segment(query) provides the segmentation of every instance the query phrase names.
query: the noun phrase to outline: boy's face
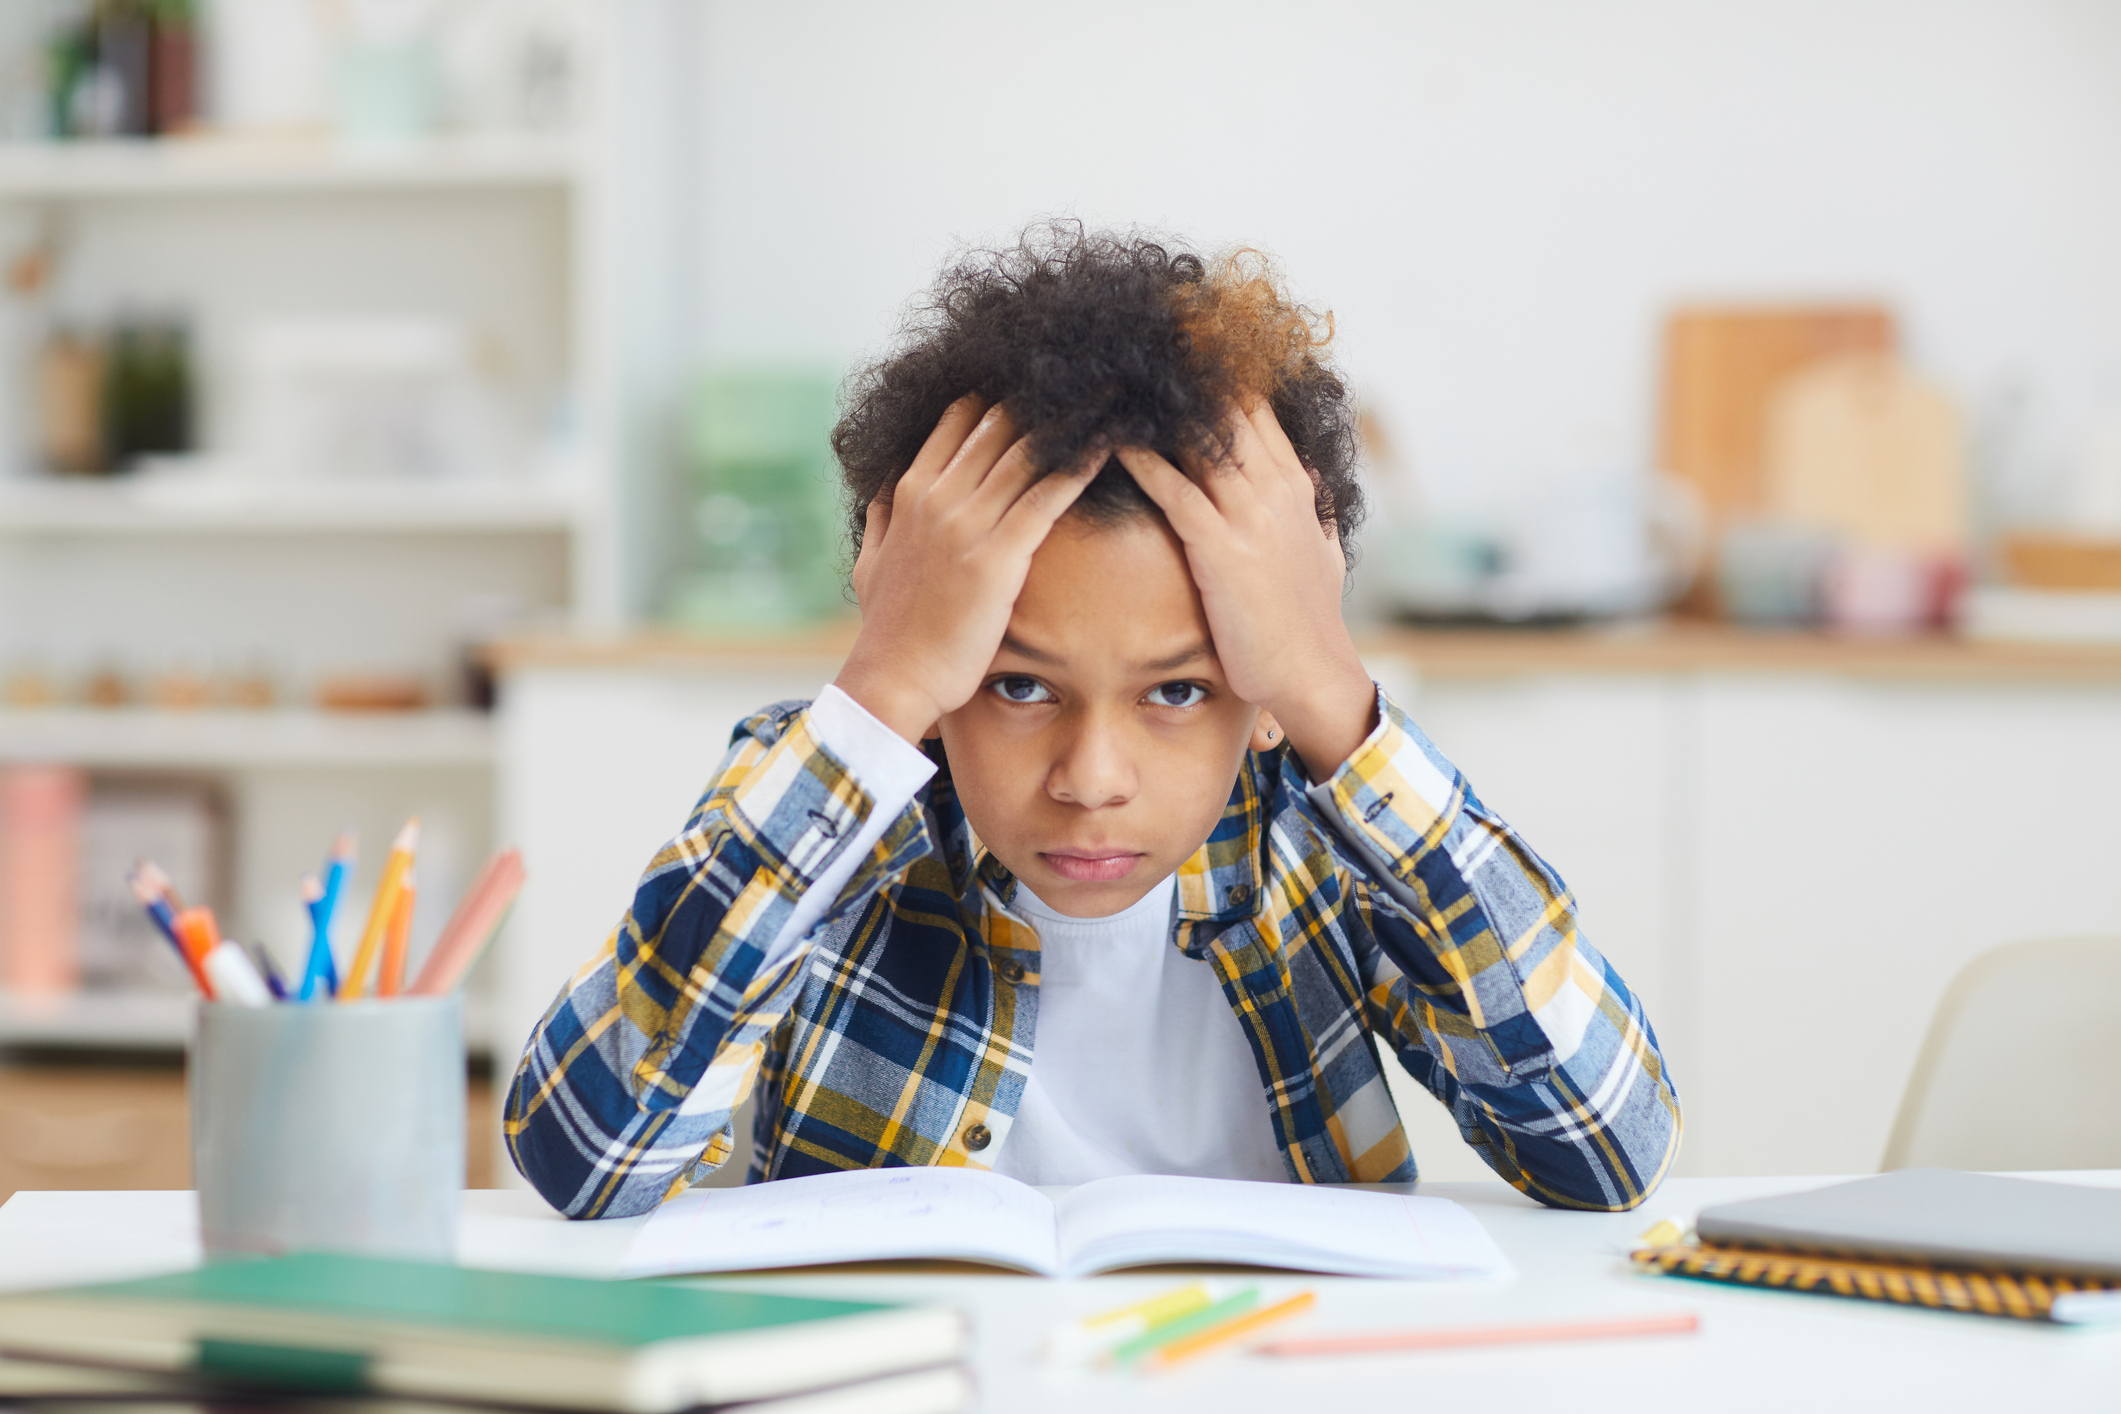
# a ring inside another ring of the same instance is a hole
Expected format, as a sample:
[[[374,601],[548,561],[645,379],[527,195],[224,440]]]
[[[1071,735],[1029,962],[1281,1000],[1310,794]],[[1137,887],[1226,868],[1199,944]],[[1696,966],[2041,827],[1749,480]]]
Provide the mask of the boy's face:
[[[1036,553],[1001,648],[979,693],[939,723],[954,783],[969,820],[986,846],[1043,901],[1070,917],[1096,917],[1122,911],[1172,874],[1206,839],[1223,811],[1260,713],[1228,690],[1181,544],[1160,516],[1138,516],[1100,527],[1072,514],[1058,522]]]

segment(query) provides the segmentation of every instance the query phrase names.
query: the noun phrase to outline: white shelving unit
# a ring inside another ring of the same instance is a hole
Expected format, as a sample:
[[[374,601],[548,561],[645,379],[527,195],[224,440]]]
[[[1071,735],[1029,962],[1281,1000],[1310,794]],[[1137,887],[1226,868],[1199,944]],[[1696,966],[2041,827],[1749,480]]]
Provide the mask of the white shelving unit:
[[[645,223],[613,206],[656,200],[637,160],[657,139],[655,114],[608,73],[615,17],[586,5],[584,108],[568,134],[455,135],[370,151],[322,141],[234,138],[0,144],[0,264],[41,242],[55,243],[57,276],[37,318],[94,326],[127,309],[186,311],[209,393],[250,321],[290,316],[436,314],[488,338],[519,407],[526,464],[483,479],[341,484],[235,464],[207,415],[207,454],[188,465],[95,481],[0,475],[0,674],[30,663],[72,691],[89,665],[114,662],[142,685],[171,663],[273,663],[284,703],[304,704],[320,675],[414,667],[447,693],[466,601],[507,594],[535,616],[604,625],[620,616],[620,462],[643,454],[620,436],[621,362],[644,344],[628,326],[661,306],[638,292],[658,280],[655,263],[618,243]],[[366,890],[397,821],[418,812],[425,822],[416,953],[496,841],[496,736],[490,716],[464,707],[359,715],[291,706],[191,711],[66,705],[0,709],[0,762],[66,762],[103,778],[213,776],[229,809],[232,874],[223,930],[290,955],[302,927],[295,889],[340,827],[357,826],[364,849],[354,891]],[[94,991],[56,1000],[0,996],[0,1047],[172,1050],[189,1034],[191,999],[166,993]],[[36,325],[16,298],[14,334],[0,326],[0,374],[26,390]],[[20,412],[0,422],[20,464],[31,426]],[[467,997],[475,1046],[486,1039],[485,998]]]
[[[184,711],[146,708],[0,709],[0,760],[64,762],[93,770],[151,770],[350,769],[489,768],[494,760],[494,732],[488,714],[461,708],[366,714],[288,708]]]
[[[539,136],[433,139],[418,144],[377,149],[350,148],[323,141],[217,138],[0,143],[0,200],[299,192],[341,192],[567,186],[579,176],[582,155],[574,142]]]
[[[183,1047],[191,1031],[193,999],[181,993],[131,990],[97,990],[52,997],[29,997],[0,994],[0,1047],[89,1049],[117,1051],[169,1051]]]
[[[179,666],[216,673],[262,663],[288,706],[255,711],[64,707],[0,709],[0,762],[69,762],[106,778],[213,776],[228,810],[233,871],[223,930],[289,956],[304,928],[296,886],[342,827],[360,832],[359,896],[405,815],[423,818],[417,953],[492,847],[505,795],[492,719],[463,707],[365,716],[304,707],[321,677],[411,666],[446,694],[457,670],[468,599],[510,595],[542,623],[557,615],[596,629],[618,624],[652,592],[666,501],[656,488],[679,348],[684,226],[670,196],[686,180],[684,136],[671,117],[690,80],[678,58],[693,20],[676,0],[643,4],[582,4],[579,100],[567,134],[449,135],[373,151],[316,141],[228,137],[0,145],[0,266],[43,244],[57,259],[41,319],[94,328],[129,310],[185,312],[192,326],[209,462],[231,454],[220,397],[248,326],[276,318],[437,315],[479,334],[515,401],[526,462],[491,479],[338,485],[224,463],[89,483],[0,475],[0,674],[28,665],[69,693],[107,664],[141,688]],[[99,992],[56,1003],[0,996],[0,1045],[174,1048],[189,1028],[186,998]],[[28,364],[41,329],[18,298],[0,290],[0,374],[18,390],[12,414],[0,399],[0,446],[27,447]],[[573,861],[529,859],[533,876],[568,872]]]
[[[135,479],[0,482],[0,536],[51,533],[132,535],[396,533],[423,534],[534,532],[572,534],[585,532],[595,508],[586,488],[528,482],[467,482],[401,485],[307,483],[253,479],[152,475]]]

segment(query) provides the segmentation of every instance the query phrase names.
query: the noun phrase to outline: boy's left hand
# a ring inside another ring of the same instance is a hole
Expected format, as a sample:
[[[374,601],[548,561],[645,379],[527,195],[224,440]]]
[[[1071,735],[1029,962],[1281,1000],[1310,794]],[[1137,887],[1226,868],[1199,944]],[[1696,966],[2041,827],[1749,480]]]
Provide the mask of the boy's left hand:
[[[1144,491],[1160,506],[1184,546],[1225,678],[1238,696],[1263,708],[1288,736],[1313,782],[1325,779],[1358,748],[1374,724],[1375,690],[1340,617],[1345,563],[1336,532],[1316,517],[1316,486],[1266,402],[1256,402],[1231,415],[1231,457],[1213,464],[1186,459],[1191,477],[1151,450],[1123,447],[1116,454]]]

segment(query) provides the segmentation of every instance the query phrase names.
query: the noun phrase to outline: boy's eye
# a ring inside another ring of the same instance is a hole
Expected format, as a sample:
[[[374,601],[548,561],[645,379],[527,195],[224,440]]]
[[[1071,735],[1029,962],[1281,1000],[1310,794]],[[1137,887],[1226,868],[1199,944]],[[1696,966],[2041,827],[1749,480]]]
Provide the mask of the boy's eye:
[[[1006,676],[995,680],[990,686],[992,691],[1007,701],[1014,703],[1041,703],[1055,700],[1051,690],[1034,678],[1023,676]]]
[[[1177,681],[1160,684],[1151,690],[1147,698],[1152,705],[1175,707],[1189,707],[1197,704],[1205,699],[1206,690],[1196,683]]]

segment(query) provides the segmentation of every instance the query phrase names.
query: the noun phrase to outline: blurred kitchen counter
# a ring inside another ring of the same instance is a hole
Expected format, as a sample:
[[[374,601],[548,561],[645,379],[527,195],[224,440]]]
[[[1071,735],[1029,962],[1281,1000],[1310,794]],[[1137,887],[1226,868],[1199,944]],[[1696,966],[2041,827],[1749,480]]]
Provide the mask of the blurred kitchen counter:
[[[1357,633],[1364,653],[1403,658],[1428,679],[1483,679],[1554,674],[1800,674],[1936,681],[2121,682],[2121,646],[1971,641],[1941,634],[1902,638],[1851,637],[1816,631],[1757,630],[1697,621],[1671,620],[1645,624],[1572,628],[1369,628]],[[613,635],[549,634],[503,641],[486,650],[497,673],[553,668],[629,668],[712,669],[728,664],[788,665],[841,660],[854,642],[857,625],[849,621],[773,636],[717,637],[662,630]]]
[[[2121,648],[1838,637],[1673,623],[1571,630],[1374,630],[1359,637],[1368,666],[1480,793],[1568,882],[1586,937],[1644,1000],[1685,1104],[1688,1136],[1675,1171],[1687,1175],[1861,1172],[1875,1167],[1928,1020],[1953,974],[1985,950],[2019,939],[2121,930]],[[499,836],[523,849],[532,875],[496,955],[494,1053],[511,1057],[561,985],[609,937],[646,865],[683,825],[728,747],[732,726],[768,702],[816,696],[854,640],[852,623],[775,639],[721,640],[666,633],[519,640],[495,653],[502,685],[496,731]],[[1410,1084],[1399,1088],[1400,1109],[1425,1177],[1455,1181],[1483,1172],[1442,1107]]]
[[[1820,674],[1885,679],[2121,682],[2121,646],[1978,642],[1941,634],[1904,638],[1863,638],[1808,631],[1765,631],[1701,622],[1669,621],[1645,626],[1564,629],[1392,629],[1367,632],[1358,637],[1365,653],[1391,653],[1413,661],[1427,679],[1477,679],[1552,674]]]

